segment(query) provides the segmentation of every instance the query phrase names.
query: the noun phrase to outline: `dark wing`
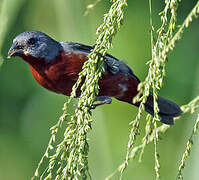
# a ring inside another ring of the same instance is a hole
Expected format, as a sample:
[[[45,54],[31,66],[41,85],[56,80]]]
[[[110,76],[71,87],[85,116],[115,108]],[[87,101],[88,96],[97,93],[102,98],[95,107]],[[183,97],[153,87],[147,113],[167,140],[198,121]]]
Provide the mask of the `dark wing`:
[[[109,54],[106,54],[106,56],[104,58],[105,69],[113,74],[117,74],[122,73],[126,74],[128,77],[128,75],[133,76],[139,83],[140,81],[134,74],[131,68],[122,61],[121,61]],[[94,48],[95,47],[88,46],[83,44],[71,42],[61,42],[62,47],[63,47],[65,52],[73,52],[73,51],[78,53],[79,52],[83,52],[87,54],[89,54]]]
[[[60,42],[65,51],[65,52],[69,52],[73,51],[76,52],[80,51],[78,52],[83,52],[87,54],[89,54],[93,48],[93,47],[78,43],[70,42]]]

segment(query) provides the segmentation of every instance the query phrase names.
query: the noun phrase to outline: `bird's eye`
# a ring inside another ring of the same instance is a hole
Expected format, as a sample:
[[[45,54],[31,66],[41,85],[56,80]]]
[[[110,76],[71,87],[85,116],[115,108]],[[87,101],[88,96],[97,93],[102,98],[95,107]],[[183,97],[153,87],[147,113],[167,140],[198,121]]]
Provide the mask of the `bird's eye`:
[[[30,45],[34,45],[36,41],[36,39],[35,38],[31,38],[26,42]]]

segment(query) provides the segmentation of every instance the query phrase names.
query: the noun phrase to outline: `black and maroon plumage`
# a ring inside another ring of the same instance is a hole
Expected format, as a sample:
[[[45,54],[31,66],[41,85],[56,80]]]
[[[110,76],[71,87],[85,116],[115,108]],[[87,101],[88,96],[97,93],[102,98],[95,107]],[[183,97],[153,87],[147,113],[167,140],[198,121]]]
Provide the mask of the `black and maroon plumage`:
[[[81,44],[70,42],[58,42],[41,32],[37,31],[26,31],[17,36],[13,41],[13,43],[8,53],[9,57],[18,56],[25,60],[29,65],[32,73],[36,81],[42,86],[49,90],[69,96],[73,86],[78,79],[78,75],[81,70],[84,63],[87,59],[87,55],[92,51],[92,47]],[[108,54],[104,58],[105,71],[99,81],[99,93],[95,99],[101,102],[96,105],[111,103],[111,97],[114,97],[119,100],[138,106],[140,103],[133,104],[132,99],[136,96],[138,84],[140,83],[139,79],[135,76],[132,70],[123,62]],[[163,123],[169,124],[173,124],[173,117],[180,116],[181,111],[178,105],[171,101],[161,97],[158,97],[159,115]],[[153,98],[151,94],[145,104],[145,110],[149,113],[153,115]],[[81,94],[78,89],[77,97]]]

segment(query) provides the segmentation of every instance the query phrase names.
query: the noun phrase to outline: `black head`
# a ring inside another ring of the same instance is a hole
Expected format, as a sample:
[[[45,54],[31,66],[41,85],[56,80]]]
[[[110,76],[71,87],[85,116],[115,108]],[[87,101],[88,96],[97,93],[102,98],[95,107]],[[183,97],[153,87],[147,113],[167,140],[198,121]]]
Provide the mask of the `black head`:
[[[52,60],[58,55],[60,50],[61,50],[61,46],[60,43],[54,40],[44,33],[37,31],[27,31],[18,35],[13,41],[13,43],[8,53],[8,57],[11,57],[18,56],[23,58],[29,56],[33,57],[35,60],[38,59],[45,59],[46,62],[50,62]]]

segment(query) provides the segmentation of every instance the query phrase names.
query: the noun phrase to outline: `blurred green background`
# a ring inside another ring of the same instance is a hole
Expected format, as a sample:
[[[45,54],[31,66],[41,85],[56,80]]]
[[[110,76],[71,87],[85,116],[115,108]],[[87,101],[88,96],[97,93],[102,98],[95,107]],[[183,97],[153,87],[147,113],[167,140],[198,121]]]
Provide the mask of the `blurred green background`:
[[[0,0],[0,46],[3,59],[0,60],[0,64],[3,63],[0,70],[0,180],[21,180],[30,179],[47,145],[50,136],[49,128],[55,124],[62,112],[63,103],[66,101],[66,97],[52,93],[42,88],[36,83],[31,74],[28,65],[19,58],[11,59],[7,60],[7,53],[14,37],[25,30],[39,30],[48,34],[57,40],[62,41],[73,41],[91,45],[94,44],[96,37],[95,33],[96,29],[103,21],[103,14],[108,11],[111,4],[109,1],[104,0],[100,3],[90,12],[88,16],[83,16],[86,7],[93,0]],[[93,111],[93,127],[90,133],[90,152],[89,156],[90,170],[93,179],[98,180],[104,179],[107,176],[121,163],[125,156],[129,132],[130,131],[129,122],[135,118],[137,112],[137,108],[125,103],[114,100],[112,105],[106,105]],[[160,92],[161,95],[170,99],[181,105],[186,104],[198,94],[199,86],[199,52],[199,20],[194,20],[189,29],[186,30],[182,39],[176,45],[175,51],[170,54],[164,85]],[[122,28],[113,41],[114,46],[110,53],[129,64],[133,69],[136,75],[143,81],[147,73],[146,61],[150,59],[149,9],[147,1],[129,0],[125,15],[125,20]],[[175,179],[180,160],[196,117],[187,115],[176,122],[162,138],[158,145],[158,150],[160,154],[160,158],[161,168],[160,172],[162,180],[168,180]],[[155,178],[154,168],[153,143],[146,147],[142,163],[138,163],[137,159],[130,164],[124,174],[124,180],[151,180]],[[198,154],[199,150],[199,141],[195,138],[196,141],[184,172],[184,179],[194,180],[198,180],[199,158]],[[183,1],[180,6],[178,12],[179,23],[183,23],[183,20],[197,1],[192,0],[188,1]],[[156,26],[160,23],[157,15],[164,5],[163,1],[157,0],[153,2],[153,16]],[[141,120],[141,128],[144,133],[145,118]],[[117,175],[114,179],[118,179]]]

